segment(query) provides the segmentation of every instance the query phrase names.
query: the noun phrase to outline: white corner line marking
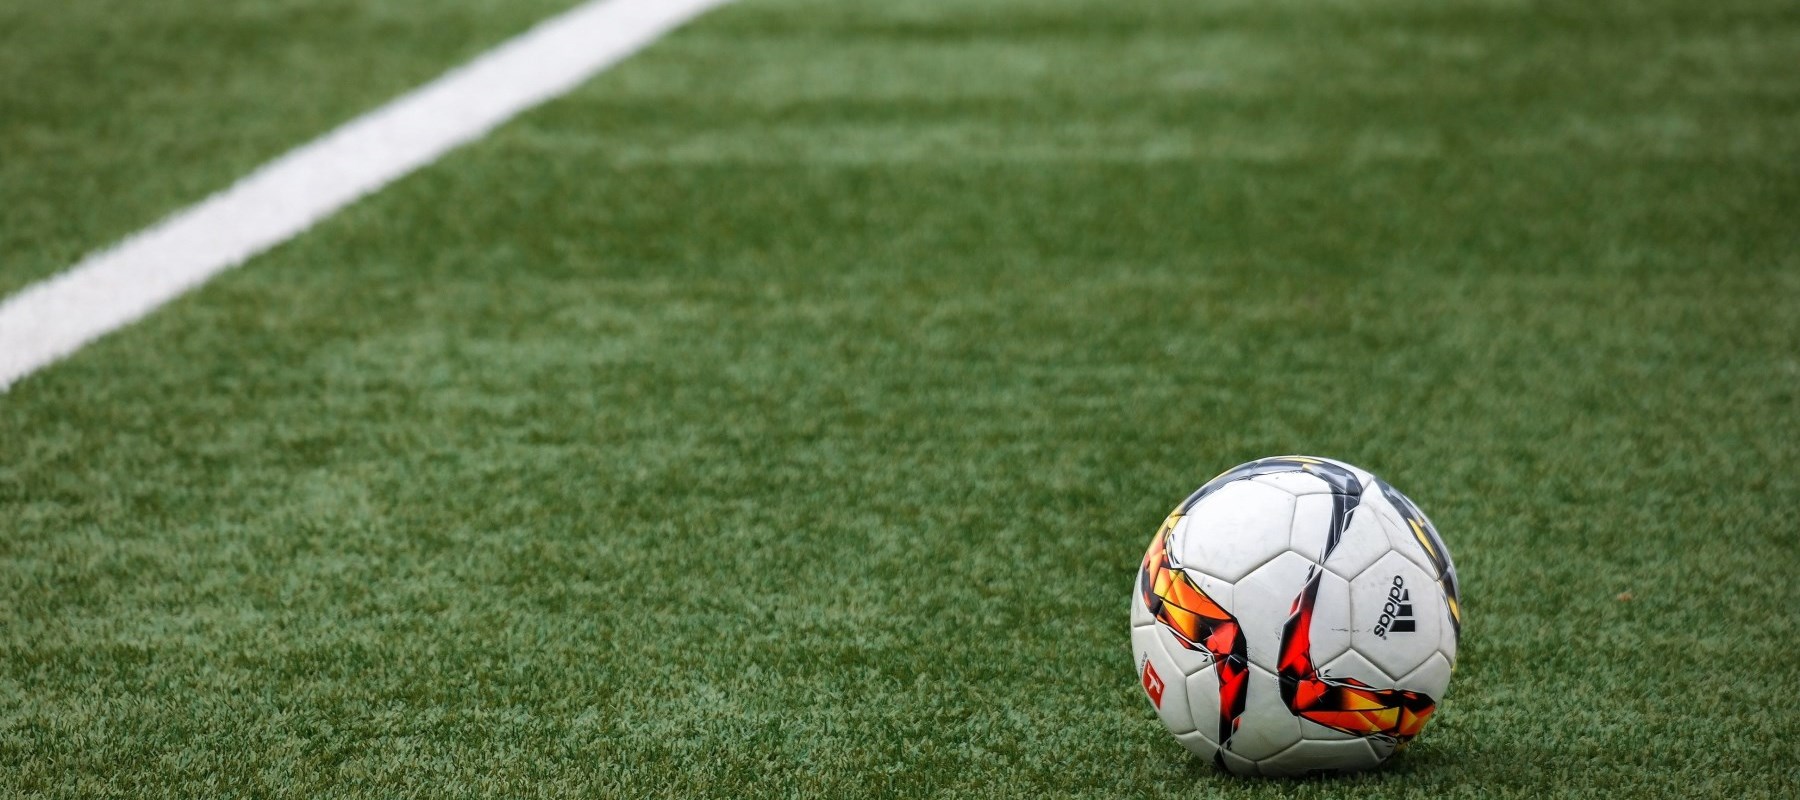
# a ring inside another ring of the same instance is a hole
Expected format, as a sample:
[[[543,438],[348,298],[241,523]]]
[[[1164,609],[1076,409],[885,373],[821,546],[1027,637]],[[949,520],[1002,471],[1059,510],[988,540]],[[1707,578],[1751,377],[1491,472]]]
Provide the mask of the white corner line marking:
[[[360,198],[482,136],[522,112],[565,93],[688,20],[729,0],[593,0],[552,18],[405,95],[263,165],[233,185],[0,302],[0,392],[27,375],[142,317],[218,274],[288,240]]]

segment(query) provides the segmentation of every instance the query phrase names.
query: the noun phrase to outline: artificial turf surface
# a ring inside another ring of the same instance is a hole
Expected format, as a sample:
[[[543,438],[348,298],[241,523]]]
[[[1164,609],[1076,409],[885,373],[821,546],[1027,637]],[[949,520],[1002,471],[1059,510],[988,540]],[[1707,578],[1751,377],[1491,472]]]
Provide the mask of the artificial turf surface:
[[[469,59],[546,16],[573,4],[573,0],[205,0],[0,2],[0,254],[0,296],[66,267],[88,251],[122,238],[224,186],[275,156]]]
[[[1793,796],[1800,783],[1800,657],[1795,634],[1800,556],[1800,9],[1781,2],[905,2],[851,6],[819,0],[745,0],[701,20],[584,87],[0,396],[0,794],[32,796],[789,796]],[[1302,782],[1234,780],[1187,756],[1152,717],[1131,672],[1125,603],[1144,544],[1170,505],[1211,474],[1254,456],[1291,452],[1339,456],[1385,475],[1430,511],[1457,556],[1467,614],[1455,682],[1426,735],[1379,773]],[[545,9],[469,3],[446,35],[385,5],[368,17],[309,13],[352,4],[286,3],[319,44],[273,65],[251,47],[238,97],[189,91],[147,117],[118,103],[193,59],[232,65],[244,36],[283,40],[285,17],[251,4],[86,4],[112,13],[60,20],[52,4],[4,11],[65,35],[14,38],[46,63],[75,63],[101,29],[156,57],[4,84],[0,138],[91,161],[108,185],[57,158],[2,159],[7,287],[39,277],[523,26]],[[161,43],[211,9],[248,27]],[[216,145],[166,159],[186,126]]]

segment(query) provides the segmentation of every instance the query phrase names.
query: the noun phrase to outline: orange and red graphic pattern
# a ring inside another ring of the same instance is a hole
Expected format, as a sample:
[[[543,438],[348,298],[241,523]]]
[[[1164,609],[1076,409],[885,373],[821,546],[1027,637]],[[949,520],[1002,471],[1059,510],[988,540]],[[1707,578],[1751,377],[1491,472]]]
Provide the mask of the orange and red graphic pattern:
[[[1435,708],[1434,699],[1422,693],[1403,689],[1377,689],[1353,678],[1327,676],[1315,666],[1311,657],[1311,623],[1322,570],[1314,565],[1300,596],[1295,600],[1291,615],[1284,625],[1278,668],[1279,684],[1283,701],[1293,714],[1329,728],[1356,735],[1385,737],[1402,746],[1420,732]]]
[[[1140,587],[1144,603],[1154,617],[1169,629],[1184,648],[1208,653],[1215,663],[1220,684],[1220,714],[1217,740],[1222,748],[1235,731],[1244,710],[1248,685],[1248,663],[1246,645],[1240,626],[1234,617],[1198,587],[1184,571],[1174,566],[1167,550],[1171,536],[1182,515],[1179,509],[1168,517],[1147,552],[1140,573]]]
[[[1333,508],[1325,543],[1290,611],[1290,616],[1283,628],[1278,667],[1278,678],[1283,702],[1293,714],[1330,728],[1355,735],[1387,738],[1402,746],[1419,733],[1435,708],[1432,697],[1405,689],[1377,689],[1353,678],[1328,676],[1320,671],[1311,658],[1311,624],[1324,564],[1339,544],[1361,502],[1363,484],[1354,474],[1332,463],[1316,462],[1304,464],[1302,470],[1321,476],[1334,487]]]

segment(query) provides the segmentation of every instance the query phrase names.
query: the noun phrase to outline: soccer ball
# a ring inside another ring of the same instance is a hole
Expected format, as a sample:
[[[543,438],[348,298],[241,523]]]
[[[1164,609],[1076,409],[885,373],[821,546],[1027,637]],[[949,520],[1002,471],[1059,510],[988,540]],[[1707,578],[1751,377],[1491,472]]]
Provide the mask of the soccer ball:
[[[1190,495],[1164,520],[1144,558],[1131,604],[1131,637],[1141,684],[1164,726],[1194,754],[1236,774],[1281,776],[1361,770],[1381,764],[1419,734],[1443,697],[1452,674],[1461,619],[1457,578],[1449,553],[1429,520],[1411,500],[1365,470],[1321,457],[1285,456],[1252,461],[1221,474]]]

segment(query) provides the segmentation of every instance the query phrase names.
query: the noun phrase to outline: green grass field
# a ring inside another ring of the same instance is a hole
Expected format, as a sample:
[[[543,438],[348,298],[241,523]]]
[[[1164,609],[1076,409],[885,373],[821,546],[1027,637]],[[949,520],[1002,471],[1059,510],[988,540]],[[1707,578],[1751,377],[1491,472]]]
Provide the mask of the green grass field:
[[[1795,797],[1800,782],[1800,7],[1774,0],[1150,0],[903,1],[743,0],[696,21],[618,68],[0,395],[0,795],[73,797],[420,796]],[[1156,722],[1132,674],[1125,604],[1145,545],[1170,506],[1214,473],[1258,455],[1326,454],[1375,469],[1427,508],[1456,554],[1467,610],[1455,683],[1425,736],[1379,773],[1295,782],[1235,780],[1190,757]],[[567,2],[69,2],[0,6],[0,294],[13,291],[225,185],[252,167],[496,44]]]

